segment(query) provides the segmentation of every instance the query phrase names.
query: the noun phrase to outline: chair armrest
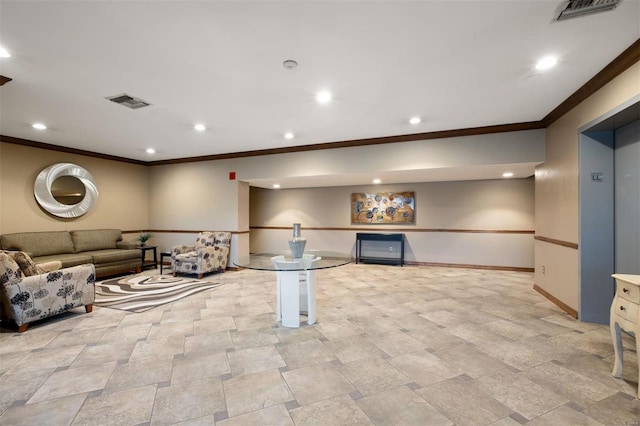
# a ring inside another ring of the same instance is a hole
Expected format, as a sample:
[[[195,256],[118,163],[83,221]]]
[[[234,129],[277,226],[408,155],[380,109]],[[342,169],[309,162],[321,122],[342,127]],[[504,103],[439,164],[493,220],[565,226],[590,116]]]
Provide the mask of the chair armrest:
[[[37,267],[41,268],[44,272],[45,273],[52,272],[61,269],[62,265],[62,261],[48,261],[50,262],[45,262],[36,264]]]
[[[171,252],[173,257],[176,255],[190,252],[195,251],[196,251],[196,249],[195,245],[177,245],[172,248]]]
[[[207,246],[198,248],[198,258],[205,258],[207,255],[211,260],[211,264],[219,268],[226,268],[227,261],[229,252],[229,248],[225,246]]]
[[[134,249],[139,248],[139,244],[133,241],[119,241],[117,242],[116,243],[116,248],[121,249]]]
[[[228,257],[230,250],[231,249],[227,246],[219,246],[218,248],[219,254],[225,257]]]

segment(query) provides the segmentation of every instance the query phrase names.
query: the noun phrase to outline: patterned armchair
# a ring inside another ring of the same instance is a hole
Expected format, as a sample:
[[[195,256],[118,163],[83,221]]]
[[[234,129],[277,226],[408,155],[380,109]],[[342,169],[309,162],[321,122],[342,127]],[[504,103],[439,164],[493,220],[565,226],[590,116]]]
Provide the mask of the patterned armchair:
[[[14,320],[20,333],[26,331],[28,324],[35,321],[62,313],[79,306],[85,306],[86,312],[92,312],[92,304],[95,299],[95,268],[93,264],[85,264],[52,271],[48,271],[32,263],[30,258],[21,252],[0,252],[0,294],[1,298],[0,315],[3,320],[10,319]]]
[[[229,255],[231,238],[231,232],[201,232],[198,236],[195,245],[182,245],[174,246],[171,252],[171,266],[174,277],[178,273],[197,274],[199,280],[202,278],[203,274],[215,271],[225,271],[227,264]]]

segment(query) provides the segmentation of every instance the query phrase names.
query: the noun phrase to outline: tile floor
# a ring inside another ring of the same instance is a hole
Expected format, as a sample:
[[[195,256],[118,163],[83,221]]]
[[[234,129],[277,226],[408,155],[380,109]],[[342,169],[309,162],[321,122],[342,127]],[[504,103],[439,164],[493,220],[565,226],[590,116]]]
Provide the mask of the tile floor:
[[[318,324],[294,329],[281,328],[275,321],[275,273],[243,270],[206,277],[224,283],[217,288],[138,314],[98,307],[89,315],[81,309],[34,325],[22,335],[4,327],[0,331],[0,425],[18,425],[373,425],[640,425],[640,401],[636,398],[638,374],[633,338],[625,336],[624,379],[611,378],[613,349],[607,327],[573,320],[533,290],[533,274],[431,267],[403,267],[354,264],[317,273]]]

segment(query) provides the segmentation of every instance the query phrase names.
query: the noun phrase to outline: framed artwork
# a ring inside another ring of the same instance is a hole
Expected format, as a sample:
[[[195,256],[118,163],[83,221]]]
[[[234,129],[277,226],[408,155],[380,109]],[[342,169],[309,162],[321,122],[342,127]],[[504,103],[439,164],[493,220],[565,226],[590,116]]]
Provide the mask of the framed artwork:
[[[415,192],[387,192],[385,193],[351,193],[351,224],[398,224],[415,223]]]

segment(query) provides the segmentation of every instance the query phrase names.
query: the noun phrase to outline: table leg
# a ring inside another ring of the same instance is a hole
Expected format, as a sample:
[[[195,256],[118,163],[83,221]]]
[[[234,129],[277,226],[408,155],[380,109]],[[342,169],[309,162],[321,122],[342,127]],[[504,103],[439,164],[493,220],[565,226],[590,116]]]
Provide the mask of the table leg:
[[[614,365],[612,373],[614,377],[620,378],[622,374],[623,360],[623,351],[621,335],[621,330],[620,326],[616,321],[616,316],[614,313],[615,302],[612,306],[610,318],[610,330],[613,344],[614,348]]]
[[[614,359],[614,365],[612,375],[617,378],[620,378],[622,374],[623,358],[623,351],[621,335],[620,327],[617,323],[611,324],[611,333],[613,341],[614,351],[615,354]]]

